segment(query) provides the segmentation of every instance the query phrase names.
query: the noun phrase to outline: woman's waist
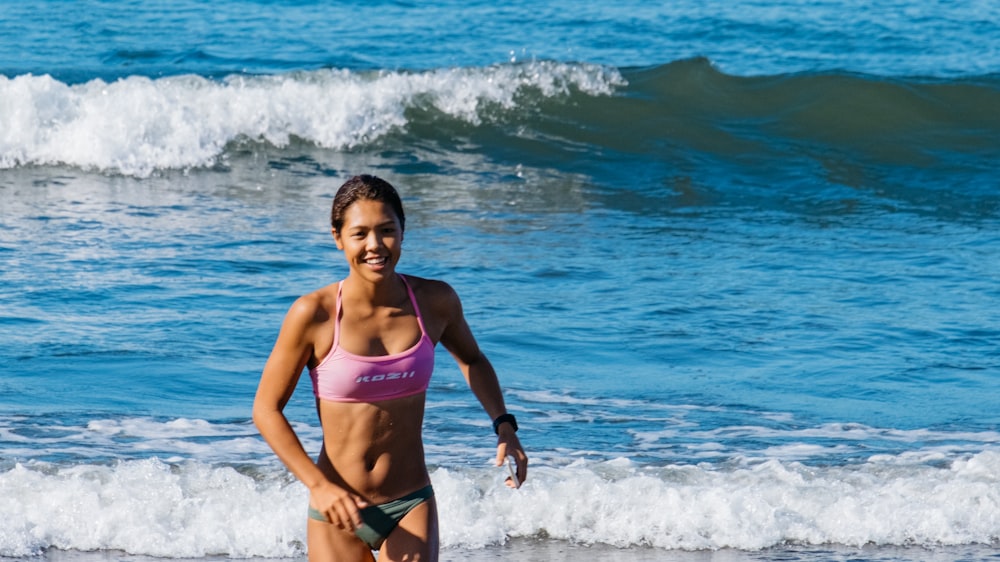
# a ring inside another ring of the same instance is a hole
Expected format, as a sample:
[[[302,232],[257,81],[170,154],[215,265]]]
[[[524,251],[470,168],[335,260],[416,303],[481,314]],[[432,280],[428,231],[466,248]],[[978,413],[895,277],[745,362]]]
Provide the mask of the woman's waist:
[[[417,446],[398,447],[394,449],[376,448],[361,450],[350,448],[338,448],[325,443],[318,464],[330,481],[360,495],[371,502],[378,503],[395,499],[429,484],[430,480],[427,470],[422,447],[418,442]]]

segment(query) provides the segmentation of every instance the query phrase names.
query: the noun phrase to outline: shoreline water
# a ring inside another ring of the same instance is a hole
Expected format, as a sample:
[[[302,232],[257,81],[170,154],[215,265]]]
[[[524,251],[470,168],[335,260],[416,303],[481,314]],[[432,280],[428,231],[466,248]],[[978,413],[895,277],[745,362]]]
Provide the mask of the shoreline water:
[[[796,545],[752,551],[745,551],[729,549],[692,551],[659,549],[648,547],[619,548],[600,544],[585,544],[535,539],[514,539],[505,544],[475,549],[455,548],[441,549],[440,562],[568,562],[582,560],[593,562],[849,562],[856,561],[899,562],[994,562],[1000,555],[1000,544],[918,547],[890,546]],[[2,558],[5,562],[164,562],[171,559],[132,555],[114,551],[85,552],[50,549],[38,556]],[[230,562],[237,560],[248,562],[306,562],[305,555],[291,558],[234,558],[222,556],[184,559],[192,562]]]

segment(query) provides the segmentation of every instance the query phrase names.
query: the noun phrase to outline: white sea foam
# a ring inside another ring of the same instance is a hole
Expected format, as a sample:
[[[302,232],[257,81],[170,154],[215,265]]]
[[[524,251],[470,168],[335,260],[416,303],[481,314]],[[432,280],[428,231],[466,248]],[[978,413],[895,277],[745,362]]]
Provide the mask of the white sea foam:
[[[145,177],[158,169],[185,169],[215,164],[228,143],[241,140],[264,141],[283,148],[295,137],[329,148],[344,149],[367,143],[407,124],[406,110],[415,107],[431,107],[456,118],[478,124],[484,106],[515,107],[518,93],[529,87],[547,97],[565,95],[573,88],[595,96],[609,93],[624,80],[617,71],[594,65],[578,65],[550,62],[536,62],[479,68],[457,68],[416,73],[400,72],[359,73],[346,70],[327,70],[270,76],[234,75],[219,81],[192,75],[156,79],[134,76],[109,83],[98,79],[73,86],[45,76],[0,77],[0,169],[32,164],[59,164]]]
[[[79,465],[63,468],[19,465],[0,476],[0,489],[7,491],[0,498],[0,509],[5,515],[0,525],[0,556],[19,556],[36,554],[49,547],[83,550],[116,549],[135,554],[169,557],[192,557],[220,554],[232,556],[280,556],[293,551],[304,529],[300,489],[281,481],[259,482],[230,468],[214,468],[201,464],[171,465],[155,460],[123,462],[114,466]]]
[[[727,470],[716,465],[641,467],[624,458],[603,462],[578,461],[564,467],[536,466],[521,491],[502,486],[504,471],[490,467],[435,470],[432,475],[441,514],[442,544],[447,547],[481,548],[517,537],[549,537],[583,543],[597,542],[622,547],[642,545],[671,549],[758,549],[780,544],[907,545],[996,544],[1000,537],[1000,451],[985,451],[936,467],[895,462],[819,468],[774,460]],[[229,556],[294,557],[303,554],[306,491],[278,468],[259,468],[249,473],[197,462],[171,464],[150,458],[107,465],[20,464],[0,474],[0,556],[26,556],[49,548],[119,550],[134,554],[170,557]]]

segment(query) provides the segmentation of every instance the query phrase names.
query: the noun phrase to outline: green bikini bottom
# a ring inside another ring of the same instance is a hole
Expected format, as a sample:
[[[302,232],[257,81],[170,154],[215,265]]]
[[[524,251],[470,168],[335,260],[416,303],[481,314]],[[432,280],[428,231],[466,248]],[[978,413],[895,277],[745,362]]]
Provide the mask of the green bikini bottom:
[[[396,528],[401,520],[414,508],[432,498],[434,494],[432,486],[429,485],[401,498],[378,505],[365,507],[360,510],[363,522],[361,526],[355,530],[355,534],[373,550],[379,550],[386,537]],[[308,512],[309,518],[328,523],[330,522],[321,512],[310,506]]]

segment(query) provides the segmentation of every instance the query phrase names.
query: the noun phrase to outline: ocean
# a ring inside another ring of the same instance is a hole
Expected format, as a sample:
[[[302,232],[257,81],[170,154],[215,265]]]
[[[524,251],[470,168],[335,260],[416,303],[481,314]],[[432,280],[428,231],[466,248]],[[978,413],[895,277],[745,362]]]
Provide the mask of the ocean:
[[[331,196],[350,175],[373,172],[400,189],[409,219],[401,271],[448,281],[461,295],[469,323],[497,370],[532,463],[527,483],[517,492],[504,487],[489,421],[443,349],[428,394],[424,442],[441,513],[442,560],[753,561],[951,561],[1000,559],[1000,133],[1000,3],[824,0],[703,2],[355,2],[42,0],[0,3],[0,560],[21,561],[304,559],[306,492],[275,458],[249,420],[257,380],[285,312],[295,297],[342,278],[348,270],[328,231]],[[307,376],[286,409],[307,449],[318,454],[321,436]]]

